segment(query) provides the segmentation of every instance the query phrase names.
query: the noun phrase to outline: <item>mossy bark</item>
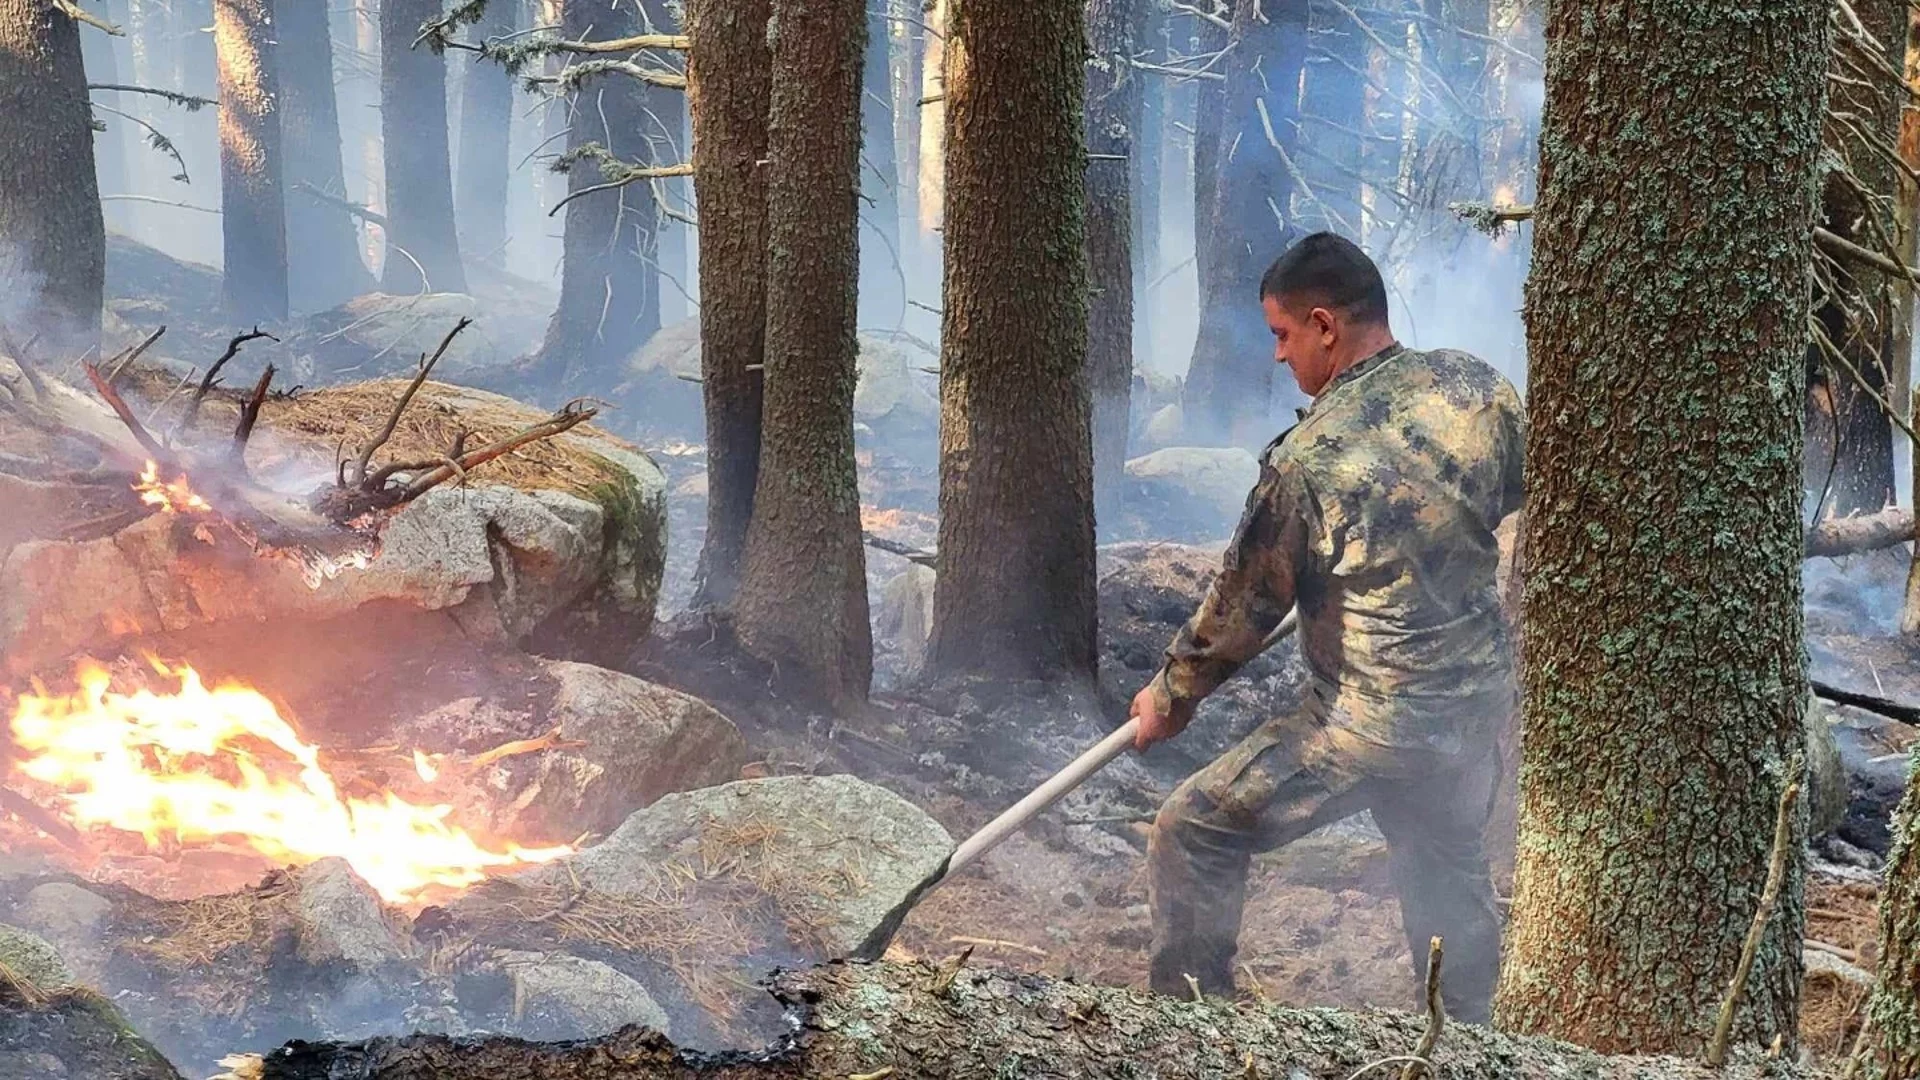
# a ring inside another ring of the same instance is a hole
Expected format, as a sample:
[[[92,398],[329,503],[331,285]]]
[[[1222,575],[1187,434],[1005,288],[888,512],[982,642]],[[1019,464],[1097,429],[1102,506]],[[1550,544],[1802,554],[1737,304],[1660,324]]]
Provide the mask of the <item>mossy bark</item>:
[[[293,1043],[266,1056],[264,1080],[461,1080],[506,1077],[522,1080],[660,1080],[782,1078],[1086,1077],[1090,1080],[1281,1077],[1297,1080],[1347,1080],[1371,1064],[1371,1075],[1395,1075],[1421,1039],[1427,1020],[1414,1014],[1198,1002],[978,968],[963,969],[943,993],[932,992],[937,976],[929,964],[833,965],[779,977],[775,993],[789,1006],[797,1028],[789,1040],[760,1052],[705,1056],[676,1050],[663,1036],[634,1027],[604,1038],[579,1043],[533,1044],[508,1039],[423,1036],[351,1044]],[[1499,1080],[1581,1076],[1587,1080],[1797,1080],[1807,1075],[1794,1065],[1739,1055],[1722,1071],[1686,1059],[1608,1057],[1560,1042],[1501,1034],[1481,1027],[1447,1024],[1432,1058],[1441,1076]]]
[[[787,683],[838,706],[865,701],[871,683],[872,648],[852,425],[857,366],[856,314],[862,63],[867,27],[863,0],[775,0],[771,103],[768,124],[766,357],[761,458],[733,617],[736,635],[747,652],[776,665]]]
[[[104,291],[105,233],[94,159],[93,132],[77,25],[43,0],[0,0],[0,150],[5,182],[0,184],[0,236],[7,240],[1,257],[10,281],[11,332],[22,340],[38,331],[45,347],[78,350],[98,339]]]
[[[1920,1080],[1920,749],[1912,754],[1908,790],[1894,818],[1894,847],[1889,851],[1880,903],[1880,938],[1876,988],[1867,1007],[1872,1052],[1864,1075],[1871,1080]]]
[[[276,51],[280,61],[281,119],[287,177],[338,198],[346,198],[341,134],[333,70],[333,54],[327,0],[279,0],[273,5],[280,34]],[[344,208],[302,191],[285,192],[288,304],[295,311],[323,310],[372,289],[373,279],[360,258],[355,222]]]
[[[767,42],[771,0],[694,0],[686,7],[690,37],[688,101],[693,125],[694,186],[703,222],[698,232],[700,293],[701,363],[708,460],[707,528],[695,576],[694,608],[710,609],[730,603],[738,578],[759,470],[766,310],[767,213],[765,168],[756,164],[766,156],[771,63]]]
[[[1158,145],[1138,141],[1135,136],[1141,122],[1143,78],[1130,64],[1140,37],[1146,4],[1141,0],[1090,0],[1086,8],[1088,47],[1086,133],[1088,153],[1107,156],[1089,161],[1086,177],[1086,236],[1090,281],[1087,378],[1092,404],[1093,483],[1096,525],[1118,519],[1129,428],[1135,318],[1132,196],[1129,172],[1136,155],[1158,153]]]
[[[1087,378],[1087,254],[1085,248],[1084,16],[1079,0],[955,0],[948,9],[946,52],[945,260],[942,346],[939,571],[928,663],[939,674],[988,673],[1003,677],[1093,676],[1095,664],[1095,579],[1090,402]]]
[[[557,376],[562,393],[608,395],[626,377],[626,360],[660,328],[659,277],[656,267],[659,213],[647,181],[581,195],[582,190],[606,184],[606,177],[594,158],[576,159],[568,170],[568,193],[579,196],[566,203],[560,298],[549,323],[539,357],[543,368]],[[596,145],[618,161],[643,165],[666,164],[652,148],[665,145],[655,119],[657,98],[676,91],[653,89],[624,74],[605,73],[585,79],[571,101],[567,145],[569,152]],[[562,33],[574,40],[609,40],[641,33],[644,25],[632,0],[562,0]]]
[[[1183,397],[1188,440],[1202,444],[1260,446],[1273,437],[1269,416],[1274,390],[1273,344],[1259,307],[1259,283],[1264,270],[1302,234],[1293,214],[1299,144],[1299,82],[1307,54],[1308,0],[1237,0],[1231,34],[1233,50],[1222,63],[1226,78],[1219,156],[1210,193],[1212,249],[1201,273],[1199,325]]]
[[[1495,1020],[1509,1030],[1553,1035],[1609,1051],[1698,1053],[1709,1036],[1762,891],[1787,762],[1801,747],[1806,684],[1797,506],[1810,244],[1829,16],[1820,0],[1627,3],[1550,3],[1541,183],[1525,312],[1530,356],[1524,643],[1524,725],[1515,896]],[[1753,969],[1733,1035],[1740,1046],[1795,1040],[1803,917],[1801,860],[1794,858]],[[1805,838],[1802,809],[1791,851]],[[1656,339],[1622,331],[1651,326]]]
[[[410,296],[425,287],[435,292],[465,292],[466,284],[454,219],[444,57],[414,43],[423,22],[441,15],[439,0],[384,0],[379,8],[382,136],[385,181],[387,257],[383,269],[383,291]]]

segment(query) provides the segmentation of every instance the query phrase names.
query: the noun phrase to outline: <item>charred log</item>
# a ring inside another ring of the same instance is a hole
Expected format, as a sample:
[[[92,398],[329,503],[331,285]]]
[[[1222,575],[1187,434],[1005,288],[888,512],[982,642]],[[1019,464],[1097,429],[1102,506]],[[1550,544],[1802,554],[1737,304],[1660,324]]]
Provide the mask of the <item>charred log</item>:
[[[779,976],[773,991],[796,1018],[791,1036],[762,1052],[702,1056],[678,1050],[662,1035],[634,1027],[591,1041],[540,1044],[502,1038],[454,1038],[420,1035],[352,1043],[291,1043],[264,1058],[263,1080],[460,1080],[508,1076],[528,1080],[595,1080],[710,1077],[886,1077],[891,1080],[925,1077],[1025,1075],[1027,1070],[1086,1077],[1288,1077],[1345,1080],[1364,1067],[1409,1061],[1428,1027],[1427,1018],[1409,1013],[1293,1009],[1253,1003],[1194,1002],[1005,972],[963,967],[949,982],[930,964],[836,965]],[[1561,1042],[1509,1035],[1474,1026],[1447,1025],[1432,1058],[1440,1074],[1488,1079],[1577,1075],[1593,1080],[1794,1077],[1804,1073],[1785,1061],[1762,1061],[1755,1047],[1718,1072],[1692,1060],[1660,1057],[1609,1057]]]

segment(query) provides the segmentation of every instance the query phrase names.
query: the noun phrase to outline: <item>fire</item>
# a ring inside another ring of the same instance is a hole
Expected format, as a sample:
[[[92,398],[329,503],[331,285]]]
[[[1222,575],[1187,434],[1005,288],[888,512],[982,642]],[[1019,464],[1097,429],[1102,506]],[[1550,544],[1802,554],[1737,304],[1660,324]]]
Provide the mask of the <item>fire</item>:
[[[89,661],[79,665],[77,694],[50,695],[40,686],[20,699],[12,720],[20,773],[57,790],[73,823],[139,833],[151,848],[235,838],[264,857],[298,865],[331,856],[341,856],[387,902],[407,903],[432,886],[462,887],[481,880],[487,870],[548,861],[572,853],[571,846],[490,850],[447,820],[451,805],[417,806],[388,793],[375,801],[342,797],[313,745],[306,744],[266,697],[243,685],[206,686],[194,668],[149,659],[157,673],[178,683],[175,693],[115,692],[107,668]]]
[[[1497,207],[1504,207],[1513,205],[1516,195],[1515,187],[1508,183],[1502,183],[1495,189],[1492,204]]]
[[[862,530],[868,531],[891,530],[910,528],[931,528],[937,523],[930,515],[901,508],[882,509],[869,505],[861,505],[860,512]]]
[[[210,513],[213,507],[190,488],[184,474],[170,482],[161,482],[157,463],[147,460],[146,466],[134,488],[143,503],[157,507],[167,513]]]

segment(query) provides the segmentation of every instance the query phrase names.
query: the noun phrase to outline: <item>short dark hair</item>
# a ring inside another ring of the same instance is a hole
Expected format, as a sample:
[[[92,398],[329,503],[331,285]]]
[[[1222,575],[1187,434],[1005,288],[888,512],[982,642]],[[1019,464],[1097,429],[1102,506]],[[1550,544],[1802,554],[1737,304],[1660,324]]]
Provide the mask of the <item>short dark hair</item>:
[[[1389,319],[1385,285],[1377,266],[1356,244],[1333,233],[1321,231],[1301,239],[1274,261],[1261,280],[1261,297],[1309,301],[1315,306],[1339,310],[1359,322],[1385,325]]]

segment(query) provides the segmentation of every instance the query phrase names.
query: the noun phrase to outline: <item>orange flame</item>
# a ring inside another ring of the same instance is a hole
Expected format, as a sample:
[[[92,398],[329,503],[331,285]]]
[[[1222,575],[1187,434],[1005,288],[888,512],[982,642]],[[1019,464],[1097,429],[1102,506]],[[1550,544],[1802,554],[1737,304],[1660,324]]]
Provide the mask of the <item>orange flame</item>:
[[[158,673],[179,682],[174,694],[113,692],[110,673],[96,662],[81,663],[78,693],[52,697],[41,687],[20,698],[11,725],[24,757],[14,766],[28,777],[57,789],[72,822],[139,833],[155,849],[167,838],[187,844],[235,837],[266,858],[295,865],[339,855],[387,902],[406,903],[431,886],[463,887],[482,879],[488,869],[553,860],[573,852],[567,846],[487,850],[465,831],[446,822],[451,806],[417,806],[388,793],[378,800],[342,798],[313,746],[305,743],[265,696],[242,685],[205,686],[196,671],[149,658]]]
[[[165,513],[210,513],[213,507],[190,488],[184,474],[173,481],[164,483],[159,478],[158,465],[149,460],[133,490],[139,493],[142,503],[160,508]]]

